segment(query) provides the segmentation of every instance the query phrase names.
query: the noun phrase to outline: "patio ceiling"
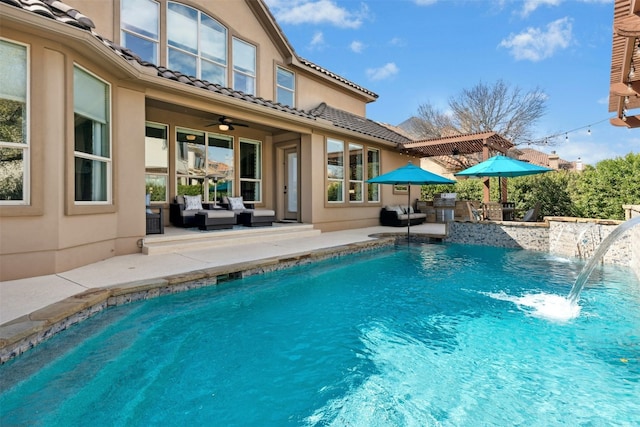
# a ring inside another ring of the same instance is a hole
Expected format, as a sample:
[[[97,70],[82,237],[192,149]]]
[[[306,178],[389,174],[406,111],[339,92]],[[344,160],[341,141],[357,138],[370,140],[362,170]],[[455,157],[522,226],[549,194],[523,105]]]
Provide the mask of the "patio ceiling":
[[[506,154],[510,148],[515,147],[511,142],[495,132],[483,132],[473,134],[457,135],[446,137],[410,142],[402,144],[401,150],[417,157],[428,157],[454,155],[459,155],[478,153],[483,153],[483,158],[487,159],[490,151],[498,152]]]
[[[612,53],[609,104],[609,112],[615,112],[616,116],[610,120],[611,124],[630,128],[640,127],[640,115],[635,115],[629,111],[640,107],[640,0],[615,0],[614,7]]]

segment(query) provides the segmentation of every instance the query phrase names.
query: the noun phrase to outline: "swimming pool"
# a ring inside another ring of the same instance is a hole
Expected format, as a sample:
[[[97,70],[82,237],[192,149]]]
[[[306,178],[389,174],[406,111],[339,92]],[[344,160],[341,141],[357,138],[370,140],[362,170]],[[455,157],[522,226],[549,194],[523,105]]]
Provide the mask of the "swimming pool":
[[[467,426],[488,425],[635,425],[640,418],[640,286],[630,270],[612,266],[597,267],[581,296],[579,316],[562,322],[540,315],[554,296],[566,296],[584,263],[535,252],[488,247],[441,244],[425,244],[390,248],[326,261],[110,309],[62,333],[0,368],[0,425],[254,425]]]

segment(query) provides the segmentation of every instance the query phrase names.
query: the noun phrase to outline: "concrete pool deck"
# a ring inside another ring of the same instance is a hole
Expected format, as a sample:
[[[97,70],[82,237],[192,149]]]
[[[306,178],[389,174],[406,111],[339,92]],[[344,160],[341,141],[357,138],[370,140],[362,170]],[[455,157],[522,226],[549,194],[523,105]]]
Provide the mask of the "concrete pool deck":
[[[406,228],[377,226],[365,228],[321,233],[311,236],[278,240],[268,240],[216,247],[194,249],[185,244],[179,250],[155,255],[135,254],[114,257],[92,264],[61,273],[24,279],[0,282],[0,351],[23,340],[22,349],[12,353],[2,352],[0,364],[6,361],[52,335],[110,305],[188,289],[189,285],[179,286],[197,280],[211,282],[239,271],[267,271],[275,265],[292,264],[305,258],[320,259],[335,253],[357,251],[382,240],[375,235],[391,234],[401,236],[406,233]],[[439,223],[426,223],[410,227],[412,236],[445,237],[446,225]],[[67,323],[68,318],[80,311],[87,311]],[[121,298],[117,303],[106,302],[110,298]],[[29,339],[33,334],[40,334],[39,338]],[[162,291],[167,288],[172,288],[167,292]]]

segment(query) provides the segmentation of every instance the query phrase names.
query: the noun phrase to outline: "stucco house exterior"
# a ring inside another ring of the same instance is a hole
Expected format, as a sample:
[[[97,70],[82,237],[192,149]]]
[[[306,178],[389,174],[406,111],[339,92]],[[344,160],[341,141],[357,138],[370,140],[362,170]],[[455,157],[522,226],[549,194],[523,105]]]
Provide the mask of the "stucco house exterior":
[[[406,202],[406,195],[394,195],[392,187],[367,184],[366,180],[407,163],[399,148],[408,138],[366,118],[366,105],[378,99],[375,93],[298,56],[262,0],[65,0],[0,0],[0,281],[56,273],[118,255],[140,252],[138,242],[145,237],[145,195],[150,192],[152,204],[167,209],[177,194],[202,194],[204,201],[213,201],[209,176],[219,176],[219,193],[242,197],[248,202],[276,211],[276,218],[308,223],[323,231],[377,225],[381,204]]]

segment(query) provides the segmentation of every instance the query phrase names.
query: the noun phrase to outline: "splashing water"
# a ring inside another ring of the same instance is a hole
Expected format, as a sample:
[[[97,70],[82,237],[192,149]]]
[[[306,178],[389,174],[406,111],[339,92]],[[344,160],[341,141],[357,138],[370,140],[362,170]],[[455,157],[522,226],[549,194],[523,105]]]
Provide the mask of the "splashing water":
[[[564,322],[580,316],[580,307],[577,303],[573,303],[566,298],[558,295],[544,293],[530,294],[526,294],[520,297],[510,296],[503,292],[498,293],[486,293],[487,296],[499,300],[512,302],[518,306],[518,308],[528,313],[533,316],[550,320]]]
[[[596,251],[580,273],[566,299],[572,304],[577,304],[581,292],[584,287],[587,280],[597,265],[613,243],[625,232],[640,223],[640,217],[635,217],[624,222],[617,227],[601,242]]]

